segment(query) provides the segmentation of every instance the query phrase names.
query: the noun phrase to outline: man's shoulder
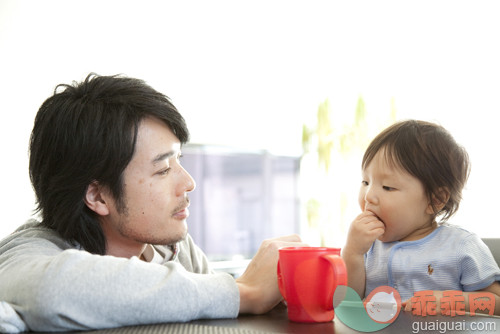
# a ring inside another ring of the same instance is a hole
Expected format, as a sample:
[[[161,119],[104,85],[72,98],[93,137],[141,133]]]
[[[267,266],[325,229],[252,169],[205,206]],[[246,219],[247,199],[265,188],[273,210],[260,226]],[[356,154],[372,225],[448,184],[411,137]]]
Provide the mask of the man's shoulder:
[[[55,245],[59,248],[63,249],[74,248],[79,248],[71,244],[60,236],[56,231],[45,226],[39,221],[35,219],[30,219],[19,227],[12,233],[0,241],[0,253],[17,246],[24,245],[24,249],[28,244],[37,245],[34,247],[43,247],[43,245]]]
[[[20,236],[27,236],[31,235],[51,233],[50,230],[42,225],[41,222],[35,219],[29,219],[10,234],[0,241],[0,245],[4,243],[8,240],[14,239]]]

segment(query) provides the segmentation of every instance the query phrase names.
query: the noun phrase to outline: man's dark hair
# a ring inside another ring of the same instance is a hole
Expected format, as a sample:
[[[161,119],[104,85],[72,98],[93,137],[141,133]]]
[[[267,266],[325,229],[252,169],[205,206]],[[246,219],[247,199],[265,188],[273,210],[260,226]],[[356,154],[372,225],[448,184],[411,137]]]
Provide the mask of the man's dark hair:
[[[56,87],[54,94],[43,103],[36,116],[30,140],[29,172],[37,201],[36,211],[41,213],[43,225],[55,230],[68,241],[79,244],[83,249],[96,254],[106,254],[106,240],[98,220],[97,214],[86,206],[84,199],[88,186],[96,180],[100,185],[108,188],[118,204],[118,209],[124,209],[123,195],[124,191],[123,172],[133,157],[139,125],[145,117],[155,117],[165,122],[182,144],[189,140],[189,133],[184,119],[167,97],[152,88],[141,80],[119,76],[99,76],[91,73],[83,82],[70,85],[63,84]]]

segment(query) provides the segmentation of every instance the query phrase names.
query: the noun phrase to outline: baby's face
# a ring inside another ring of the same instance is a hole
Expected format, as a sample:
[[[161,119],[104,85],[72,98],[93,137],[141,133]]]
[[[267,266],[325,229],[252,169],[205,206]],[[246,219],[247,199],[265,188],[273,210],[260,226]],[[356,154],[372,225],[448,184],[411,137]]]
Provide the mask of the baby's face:
[[[359,194],[359,202],[361,209],[373,212],[385,226],[385,232],[379,239],[384,242],[415,240],[420,239],[432,231],[433,213],[432,208],[424,190],[423,184],[416,178],[401,168],[394,167],[387,163],[383,149],[378,152],[370,163],[362,172],[362,182]]]

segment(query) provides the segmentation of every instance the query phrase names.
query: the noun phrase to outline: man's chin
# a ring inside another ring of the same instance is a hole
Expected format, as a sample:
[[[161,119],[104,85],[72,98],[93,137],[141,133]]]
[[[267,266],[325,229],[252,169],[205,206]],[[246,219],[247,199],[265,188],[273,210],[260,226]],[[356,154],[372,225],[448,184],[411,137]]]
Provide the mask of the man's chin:
[[[171,245],[177,243],[186,239],[188,232],[187,234],[187,230],[186,230],[181,233],[180,233],[174,237],[173,237],[169,240],[172,242],[168,243]]]
[[[173,245],[185,239],[186,239],[188,233],[186,228],[185,230],[179,231],[173,234],[171,232],[170,234],[162,237],[158,237],[154,238],[148,242],[148,243],[156,245]]]
[[[186,239],[187,235],[188,235],[188,231],[187,226],[185,228],[179,231],[171,238],[172,242],[171,244],[173,244],[181,241]]]

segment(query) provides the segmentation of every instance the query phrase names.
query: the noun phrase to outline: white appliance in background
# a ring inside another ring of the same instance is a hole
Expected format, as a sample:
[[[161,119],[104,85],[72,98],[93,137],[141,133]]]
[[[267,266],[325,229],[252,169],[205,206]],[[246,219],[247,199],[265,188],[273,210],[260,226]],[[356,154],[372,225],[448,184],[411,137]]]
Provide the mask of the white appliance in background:
[[[245,151],[227,147],[187,144],[182,149],[182,164],[195,180],[197,185],[195,190],[189,194],[190,200],[190,216],[188,220],[189,233],[212,261],[226,261],[215,265],[218,269],[226,263],[238,276],[238,262],[245,268],[251,257],[255,254],[261,243],[265,239],[299,232],[299,208],[298,185],[300,158],[296,157],[273,155],[265,151]]]

